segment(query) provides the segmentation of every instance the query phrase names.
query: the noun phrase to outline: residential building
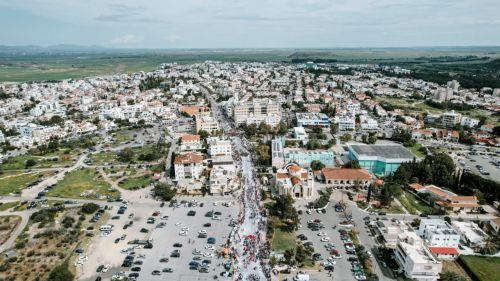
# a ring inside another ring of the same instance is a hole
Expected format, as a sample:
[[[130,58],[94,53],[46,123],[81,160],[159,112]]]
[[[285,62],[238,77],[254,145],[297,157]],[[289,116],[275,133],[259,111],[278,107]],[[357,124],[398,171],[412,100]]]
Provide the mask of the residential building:
[[[367,170],[363,169],[357,169],[335,168],[323,168],[321,172],[322,172],[323,178],[326,184],[335,188],[346,188],[353,187],[357,186],[359,188],[366,189],[373,181],[372,177]]]
[[[401,221],[397,220],[376,220],[373,224],[373,228],[377,234],[382,240],[383,243],[387,248],[394,249],[396,248],[398,241],[399,234],[403,232],[408,230],[409,228],[407,224]]]
[[[408,185],[409,188],[418,194],[423,194],[425,193],[430,194],[429,200],[430,200],[438,207],[444,210],[467,213],[479,211],[481,206],[479,205],[477,197],[473,196],[460,196],[448,190],[443,189],[434,185],[423,186],[419,184],[416,183]]]
[[[357,160],[361,167],[376,175],[382,175],[386,176],[392,174],[403,163],[412,161],[415,157],[413,154],[401,145],[349,145],[348,148],[349,152],[348,156],[350,160]]]
[[[456,221],[452,221],[452,225],[455,230],[460,234],[461,240],[467,246],[474,249],[478,249],[484,246],[485,241],[488,236],[476,223],[472,222]]]
[[[441,122],[442,126],[447,127],[453,127],[461,122],[461,113],[453,111],[443,113],[441,116]]]
[[[200,137],[201,136],[197,135],[186,134],[181,137],[180,146],[180,150],[183,151],[194,151],[202,149],[201,144]]]
[[[233,119],[237,126],[244,124],[258,124],[263,122],[273,127],[279,124],[281,120],[281,113],[280,106],[277,102],[270,99],[254,99],[249,101],[239,102],[234,105],[233,114]]]
[[[184,154],[180,154],[175,157],[174,164],[175,180],[178,181],[185,179],[200,179],[203,169],[203,156],[193,153],[186,153]]]
[[[422,239],[414,232],[409,231],[405,231],[399,234],[397,245],[395,251],[395,258],[405,276],[410,279],[420,281],[437,281],[442,270],[442,264],[429,250]]]
[[[308,135],[306,132],[304,127],[295,127],[293,128],[294,134],[295,139],[301,142],[302,142],[303,145],[306,145],[308,141]]]
[[[230,140],[224,139],[222,139],[218,137],[209,137],[211,138],[207,138],[208,150],[208,152],[211,157],[218,156],[231,156],[232,154],[232,148]]]
[[[311,170],[307,170],[301,167],[295,163],[289,163],[283,168],[277,170],[276,175],[276,184],[277,190],[279,195],[291,195],[295,199],[308,199],[313,196],[314,180],[313,174]]]
[[[451,226],[451,225],[442,219],[421,219],[420,224],[418,231],[419,236],[425,240],[427,244],[431,246],[444,247],[458,248],[460,241],[460,236]]]
[[[474,127],[478,126],[480,121],[477,119],[465,116],[461,118],[461,123],[460,121],[461,126],[466,126],[470,128],[474,128]]]
[[[211,116],[204,115],[204,116],[197,115],[195,118],[196,120],[196,132],[198,132],[201,130],[205,131],[211,134],[219,130],[220,129],[219,124],[217,120]]]
[[[355,129],[355,119],[354,117],[346,116],[345,117],[335,118],[335,120],[334,122],[338,124],[338,130],[341,131],[351,131]]]
[[[297,126],[302,127],[314,127],[316,126],[328,128],[330,125],[329,119],[327,115],[323,113],[315,113],[309,112],[307,113],[296,113],[297,125]]]

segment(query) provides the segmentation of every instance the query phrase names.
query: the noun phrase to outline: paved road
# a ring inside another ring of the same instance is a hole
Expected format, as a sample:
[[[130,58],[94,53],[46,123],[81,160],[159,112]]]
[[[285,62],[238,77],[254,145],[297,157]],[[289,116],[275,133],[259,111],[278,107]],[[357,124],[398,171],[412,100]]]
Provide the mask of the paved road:
[[[32,211],[12,212],[5,211],[1,212],[0,211],[0,216],[17,216],[21,217],[21,221],[14,231],[11,234],[8,240],[0,246],[0,253],[13,247],[17,238],[22,232],[28,223],[30,215],[34,212]]]

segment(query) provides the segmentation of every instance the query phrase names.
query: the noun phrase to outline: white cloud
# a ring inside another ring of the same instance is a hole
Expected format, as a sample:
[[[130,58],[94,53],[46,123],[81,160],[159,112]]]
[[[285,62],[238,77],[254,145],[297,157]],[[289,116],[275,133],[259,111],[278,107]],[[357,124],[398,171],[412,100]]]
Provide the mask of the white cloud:
[[[121,36],[112,39],[106,44],[109,45],[114,45],[112,46],[121,45],[131,45],[139,43],[142,41],[142,38],[136,35],[132,34],[128,34]]]
[[[164,38],[168,41],[166,42],[172,43],[177,42],[180,38],[179,36],[175,35],[168,35]]]

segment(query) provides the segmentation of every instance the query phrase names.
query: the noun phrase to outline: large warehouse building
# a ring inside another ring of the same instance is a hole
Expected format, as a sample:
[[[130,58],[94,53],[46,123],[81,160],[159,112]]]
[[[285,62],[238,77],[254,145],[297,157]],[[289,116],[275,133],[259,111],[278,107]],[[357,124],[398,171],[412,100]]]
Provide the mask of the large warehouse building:
[[[412,161],[415,157],[412,153],[401,145],[394,145],[351,145],[348,147],[349,151],[349,159],[358,161],[361,167],[374,174],[383,176],[392,174],[403,163]]]

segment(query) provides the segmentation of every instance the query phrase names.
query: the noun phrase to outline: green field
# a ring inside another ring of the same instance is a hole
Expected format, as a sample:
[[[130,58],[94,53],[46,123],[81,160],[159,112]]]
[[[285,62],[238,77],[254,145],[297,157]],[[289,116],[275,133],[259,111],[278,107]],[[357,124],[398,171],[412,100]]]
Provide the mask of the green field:
[[[102,165],[106,163],[111,164],[129,164],[129,162],[121,162],[118,156],[119,151],[115,151],[109,150],[110,151],[105,151],[91,155],[90,159],[92,160],[92,164],[97,165]],[[134,154],[133,158],[131,163],[140,163],[145,162],[138,159],[140,154],[144,154],[152,152],[157,152],[154,146],[150,145],[140,147],[133,147],[132,150]]]
[[[500,257],[491,257],[469,256],[460,256],[460,259],[466,267],[466,269],[470,272],[475,276],[477,280],[482,281],[496,281],[500,280],[500,271],[498,270],[500,266]]]
[[[294,250],[296,245],[295,237],[294,236],[294,232],[284,232],[278,228],[276,229],[275,230],[274,235],[271,243],[272,247],[272,249],[279,252],[283,252],[287,250]]]
[[[407,191],[403,191],[403,193],[398,199],[405,208],[406,210],[412,214],[417,214],[417,211],[421,213],[428,214],[434,214],[438,211],[436,209],[428,205],[424,202],[409,192]]]
[[[43,156],[23,155],[9,158],[4,161],[1,165],[3,170],[18,170],[36,168],[45,168],[60,167],[73,164],[75,161],[75,154],[65,154],[61,149],[60,151],[48,154]],[[27,167],[25,162],[30,159],[35,160],[36,164],[33,166]],[[53,157],[55,160],[50,159]]]
[[[453,76],[466,86],[474,85],[479,88],[482,86],[499,87],[497,63],[489,64],[495,59],[500,58],[500,47],[442,47],[440,48],[360,48],[320,49],[232,49],[212,50],[208,49],[192,50],[122,50],[105,49],[87,50],[48,50],[44,49],[7,51],[3,53],[0,48],[0,81],[20,82],[25,81],[58,80],[72,78],[79,78],[106,74],[125,73],[154,70],[162,63],[168,62],[187,63],[201,62],[209,60],[238,62],[239,61],[282,62],[301,63],[309,61],[335,63],[373,63],[389,65],[398,65],[412,70],[417,78],[442,83],[451,80]]]
[[[18,205],[19,205],[20,202],[18,201],[10,201],[12,202],[0,203],[0,211],[6,211]]]
[[[8,195],[11,193],[16,193],[16,194],[20,193],[22,189],[26,188],[28,184],[34,181],[43,175],[40,173],[26,173],[28,174],[10,175],[3,175],[0,179],[0,195]]]
[[[54,188],[47,193],[47,196],[52,197],[75,198],[93,198],[104,199],[99,196],[105,196],[110,195],[118,198],[119,193],[111,188],[111,186],[101,178],[99,174],[94,169],[86,168],[82,168],[66,174],[62,180],[58,182]]]
[[[146,187],[148,185],[152,182],[152,178],[150,174],[140,176],[127,178],[119,182],[118,185],[122,188],[130,190],[134,190]]]

